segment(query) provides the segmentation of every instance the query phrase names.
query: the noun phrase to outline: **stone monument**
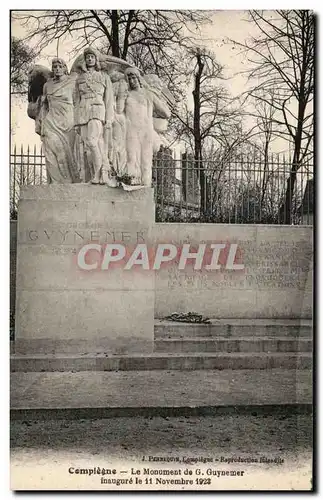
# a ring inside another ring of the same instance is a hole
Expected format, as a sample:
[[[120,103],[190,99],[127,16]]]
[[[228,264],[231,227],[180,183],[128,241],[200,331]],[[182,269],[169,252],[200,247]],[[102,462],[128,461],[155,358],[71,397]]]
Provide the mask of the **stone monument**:
[[[174,103],[172,95],[163,84],[157,75],[141,75],[140,71],[121,59],[101,54],[89,46],[73,63],[70,74],[64,61],[57,58],[52,61],[52,72],[42,66],[37,65],[32,68],[29,75],[28,115],[35,120],[35,130],[41,137],[45,153],[48,183],[68,183],[87,182],[114,187],[140,186],[151,187],[151,176],[153,152],[158,152],[161,142],[161,137],[166,130],[171,107]]]
[[[116,266],[103,270],[86,271],[78,265],[78,257],[88,245],[98,249],[97,259],[101,260],[107,246],[123,244],[130,251],[141,242],[150,247],[155,213],[151,178],[153,151],[160,146],[160,136],[166,129],[173,98],[156,75],[144,76],[126,62],[88,48],[74,62],[69,74],[63,59],[53,59],[52,71],[37,65],[29,72],[29,96],[28,115],[35,120],[35,130],[41,137],[45,153],[48,185],[22,188],[18,211],[16,342],[17,352],[35,352],[56,353],[104,352],[111,353],[146,352],[152,351],[154,330],[154,272],[135,265],[130,269]]]

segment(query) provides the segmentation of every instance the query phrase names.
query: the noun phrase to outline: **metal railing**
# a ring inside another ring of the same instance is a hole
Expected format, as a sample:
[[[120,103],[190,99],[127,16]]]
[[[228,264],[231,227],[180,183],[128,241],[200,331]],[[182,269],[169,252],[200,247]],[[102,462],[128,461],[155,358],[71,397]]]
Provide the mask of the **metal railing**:
[[[188,153],[181,154],[179,159],[175,158],[173,152],[164,147],[153,159],[153,184],[155,188],[156,222],[203,222],[241,224],[312,224],[313,212],[313,165],[307,161],[297,168],[297,172],[293,173],[291,159],[281,155],[272,155],[264,159],[254,154],[252,157],[241,155],[233,157],[205,159],[197,163]],[[15,147],[11,153],[10,170],[10,207],[11,217],[15,219],[21,185],[40,185],[46,183],[46,170],[44,154],[35,147],[24,149]]]
[[[27,146],[27,148],[14,146],[10,156],[10,212],[11,218],[16,218],[16,214],[20,193],[21,186],[36,185],[46,184],[47,182],[45,159],[41,148]]]

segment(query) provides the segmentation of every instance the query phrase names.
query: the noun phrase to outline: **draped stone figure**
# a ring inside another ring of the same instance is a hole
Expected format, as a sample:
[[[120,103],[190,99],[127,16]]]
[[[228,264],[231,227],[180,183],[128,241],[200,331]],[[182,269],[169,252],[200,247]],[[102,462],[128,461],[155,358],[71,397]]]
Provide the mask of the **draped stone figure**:
[[[119,178],[126,176],[126,163],[127,159],[126,144],[126,119],[124,111],[125,100],[128,94],[128,86],[125,80],[123,72],[118,71],[113,71],[110,76],[113,85],[114,97],[114,110],[115,108],[114,120],[112,124],[112,137],[111,160],[113,168]]]
[[[138,68],[126,68],[125,73],[129,91],[124,104],[124,109],[126,120],[126,150],[127,154],[126,167],[126,171],[131,180],[129,184],[136,185],[151,186],[152,176],[152,164],[155,136],[153,117],[154,110],[156,110],[161,118],[169,119],[170,115],[170,110],[166,102],[159,97],[147,84],[141,77]]]
[[[52,77],[47,79],[42,88],[42,95],[38,96],[33,106],[32,99],[29,106],[29,115],[33,115],[36,122],[36,132],[40,134],[45,156],[48,183],[70,183],[79,182],[78,170],[75,164],[73,153],[75,136],[74,125],[73,98],[73,94],[75,82],[75,77],[69,75],[65,61],[59,58],[52,59]]]

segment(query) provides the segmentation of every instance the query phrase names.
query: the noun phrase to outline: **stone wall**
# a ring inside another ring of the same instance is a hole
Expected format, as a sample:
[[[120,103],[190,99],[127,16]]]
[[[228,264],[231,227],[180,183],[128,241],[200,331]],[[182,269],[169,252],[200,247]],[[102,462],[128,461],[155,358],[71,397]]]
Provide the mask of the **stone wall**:
[[[189,242],[193,246],[203,242],[208,243],[226,243],[225,253],[230,243],[237,243],[239,251],[239,261],[245,265],[243,270],[227,270],[223,267],[219,270],[193,270],[192,266],[181,272],[176,264],[170,263],[156,273],[155,316],[161,318],[173,312],[185,312],[194,311],[215,318],[310,318],[312,314],[312,228],[301,226],[288,226],[205,224],[164,224],[155,225],[156,241],[168,242],[180,245],[184,242]]]
[[[244,265],[244,269],[240,271],[223,269],[212,271],[203,270],[197,271],[190,266],[180,272],[176,263],[170,263],[155,273],[155,316],[160,318],[175,312],[185,312],[194,311],[211,317],[228,318],[310,318],[312,314],[312,228],[303,226],[232,225],[218,224],[188,224],[156,223],[153,230],[153,242],[173,243],[179,246],[185,242],[195,246],[201,243],[237,243],[241,261]],[[10,307],[13,312],[15,305],[15,290],[17,222],[13,221],[10,226],[11,233],[10,238]],[[57,227],[45,227],[47,233],[38,228],[37,239],[34,243],[48,245],[49,235],[53,241],[61,236],[62,227],[58,222]],[[71,231],[66,237],[62,247],[66,248],[78,242],[80,231]],[[101,232],[110,236],[112,227],[116,231],[115,224],[108,223],[102,225]],[[116,235],[117,240],[127,241],[125,234]],[[138,242],[146,241],[140,232],[136,236]],[[31,232],[30,238],[36,238],[36,233]],[[27,289],[32,285],[25,282]],[[60,269],[56,269],[55,273],[60,273]],[[74,237],[73,242],[67,239]],[[26,282],[27,276],[22,277]],[[89,235],[84,235],[91,240]]]
[[[154,319],[154,284],[155,276],[153,271],[138,272],[136,268],[125,271],[117,266],[105,272],[100,269],[90,272],[79,264],[80,251],[89,243],[95,243],[99,250],[91,250],[83,260],[87,265],[97,258],[101,259],[100,244],[119,241],[130,249],[143,239],[151,246],[151,234],[154,223],[154,212],[153,189],[148,187],[134,192],[124,192],[120,189],[110,189],[78,183],[75,184],[23,187],[18,207],[16,300],[15,339],[20,351],[38,350],[44,346],[48,349],[65,349],[68,342],[71,348],[88,350],[96,345],[99,351],[119,353],[152,351],[153,345]]]

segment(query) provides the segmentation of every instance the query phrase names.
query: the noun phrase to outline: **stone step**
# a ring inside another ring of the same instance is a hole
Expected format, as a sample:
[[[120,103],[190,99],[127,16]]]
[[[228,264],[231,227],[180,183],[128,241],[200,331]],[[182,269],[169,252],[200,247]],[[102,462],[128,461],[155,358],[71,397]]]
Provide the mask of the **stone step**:
[[[166,338],[156,339],[154,345],[154,351],[162,353],[196,353],[219,352],[223,353],[242,352],[250,353],[259,352],[269,353],[284,352],[312,352],[312,342],[311,338],[275,337],[270,338],[265,337],[245,337],[241,338],[231,337],[219,337],[213,338],[207,337],[189,338]]]
[[[241,337],[226,336],[194,337],[163,337],[155,339],[154,344],[154,352],[167,353],[178,353],[182,352],[189,353],[222,352],[265,352],[269,353],[274,352],[312,352],[312,337],[302,337],[285,336],[280,337],[274,336],[253,336],[249,337],[245,336]],[[69,354],[82,355],[90,353],[114,353],[101,343],[85,341],[80,340],[77,342],[65,342],[60,348],[52,349],[53,346],[43,346],[39,344],[37,349],[34,353],[46,355],[49,354]],[[10,354],[25,355],[31,353],[23,350],[19,350],[15,342],[10,342]],[[123,351],[117,354],[125,354]]]
[[[269,337],[276,336],[281,337],[285,336],[300,337],[307,337],[311,338],[313,327],[311,320],[297,319],[211,319],[211,324],[206,324],[186,323],[161,320],[155,320],[155,339],[167,338],[208,337],[259,337],[264,336]]]
[[[250,353],[241,352],[237,353],[208,353],[200,354],[188,353],[164,354],[160,353],[123,355],[94,354],[76,355],[11,355],[11,372],[42,372],[65,371],[121,371],[162,370],[218,370],[231,369],[264,370],[276,368],[293,369],[312,369],[312,353],[284,353],[280,352],[274,353]]]
[[[252,370],[194,371],[189,374],[179,371],[155,371],[111,372],[93,371],[54,373],[12,373],[10,379],[11,418],[21,420],[72,418],[106,418],[120,416],[175,416],[206,415],[240,413],[272,414],[276,411],[290,411],[294,414],[301,410],[311,410],[312,398],[312,373],[308,370],[291,370],[273,369],[266,371]]]

